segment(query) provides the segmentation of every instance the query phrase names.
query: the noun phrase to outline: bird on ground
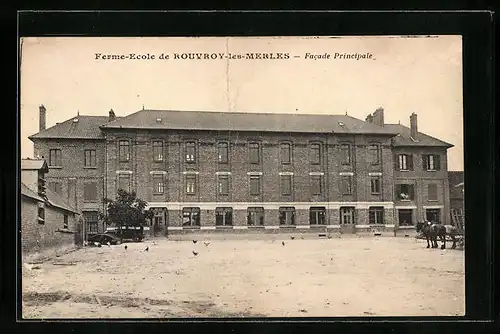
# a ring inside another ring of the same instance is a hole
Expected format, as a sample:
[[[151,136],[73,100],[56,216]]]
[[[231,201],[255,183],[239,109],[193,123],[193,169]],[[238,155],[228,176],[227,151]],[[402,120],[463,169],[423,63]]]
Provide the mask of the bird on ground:
[[[204,242],[205,246],[209,247],[207,246],[210,245],[210,242]]]
[[[192,252],[196,257],[199,253],[193,250]]]
[[[127,249],[128,248],[126,244],[124,247],[126,251]]]
[[[291,236],[291,240],[294,240],[296,238],[293,236]]]
[[[192,240],[195,245],[197,242],[197,240]]]
[[[145,251],[148,252],[149,251],[149,247],[146,247]]]
[[[282,245],[285,246],[285,242],[283,241],[282,240]]]

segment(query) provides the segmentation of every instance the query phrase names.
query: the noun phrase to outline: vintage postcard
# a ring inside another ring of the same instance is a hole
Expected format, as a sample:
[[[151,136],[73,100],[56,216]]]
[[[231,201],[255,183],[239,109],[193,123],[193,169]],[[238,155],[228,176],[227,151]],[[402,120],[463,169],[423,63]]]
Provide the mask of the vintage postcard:
[[[459,316],[465,314],[463,101],[462,84],[462,37],[448,36],[168,37],[147,38],[33,37],[20,39],[21,200],[22,290],[22,319],[76,318],[80,319],[141,318],[155,319],[216,318],[430,316]]]

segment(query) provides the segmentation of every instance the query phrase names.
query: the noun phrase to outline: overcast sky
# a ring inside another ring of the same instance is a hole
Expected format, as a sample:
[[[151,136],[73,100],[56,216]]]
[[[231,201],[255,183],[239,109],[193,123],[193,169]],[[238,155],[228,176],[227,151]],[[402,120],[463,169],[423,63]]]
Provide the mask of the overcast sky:
[[[57,38],[23,38],[21,57],[21,153],[23,157],[33,156],[33,144],[27,137],[38,132],[38,106],[43,103],[47,110],[47,128],[77,115],[107,115],[111,107],[118,116],[125,116],[142,109],[165,109],[288,113],[347,114],[362,119],[379,107],[384,107],[386,123],[400,123],[408,126],[410,113],[418,113],[418,126],[420,131],[455,145],[448,153],[449,170],[463,170],[462,42],[460,36],[441,36],[432,38],[366,37],[327,38],[323,37],[247,38],[93,38],[87,37]],[[271,53],[289,53],[289,59],[211,59],[191,60],[173,59],[174,53],[222,53],[241,54],[258,52]],[[155,55],[155,60],[96,60],[96,53],[117,55],[134,53]],[[336,53],[372,54],[372,59],[332,59]],[[305,59],[306,52],[315,55],[330,54],[330,59]],[[163,53],[170,56],[168,60],[157,59]]]

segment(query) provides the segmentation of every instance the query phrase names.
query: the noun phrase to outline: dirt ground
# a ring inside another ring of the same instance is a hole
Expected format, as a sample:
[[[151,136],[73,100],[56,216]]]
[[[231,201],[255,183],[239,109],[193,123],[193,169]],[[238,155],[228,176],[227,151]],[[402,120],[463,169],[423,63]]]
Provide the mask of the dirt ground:
[[[166,239],[127,244],[128,250],[124,250],[124,245],[84,248],[43,263],[23,266],[22,285],[23,292],[22,315],[23,319],[76,318],[138,318],[215,317],[325,317],[348,316],[430,316],[465,315],[465,285],[464,252],[460,250],[425,249],[425,241],[401,237],[367,237],[343,236],[342,238],[308,239],[282,237],[286,245],[279,240],[211,240],[207,247],[201,238],[195,245],[192,241],[171,241]]]

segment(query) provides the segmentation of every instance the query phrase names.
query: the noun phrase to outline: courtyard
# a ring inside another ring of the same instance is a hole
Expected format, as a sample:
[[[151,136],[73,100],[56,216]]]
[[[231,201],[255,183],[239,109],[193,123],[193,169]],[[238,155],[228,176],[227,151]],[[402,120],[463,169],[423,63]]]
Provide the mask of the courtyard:
[[[243,240],[207,240],[200,236],[195,237],[196,243],[190,240],[174,241],[163,238],[141,242],[113,246],[87,247],[41,263],[23,265],[22,280],[22,319],[73,318],[108,318],[293,317],[388,316],[457,316],[465,314],[465,281],[464,252],[460,250],[426,249],[426,241],[408,237],[362,237],[351,235],[329,238],[307,237],[283,235]]]

